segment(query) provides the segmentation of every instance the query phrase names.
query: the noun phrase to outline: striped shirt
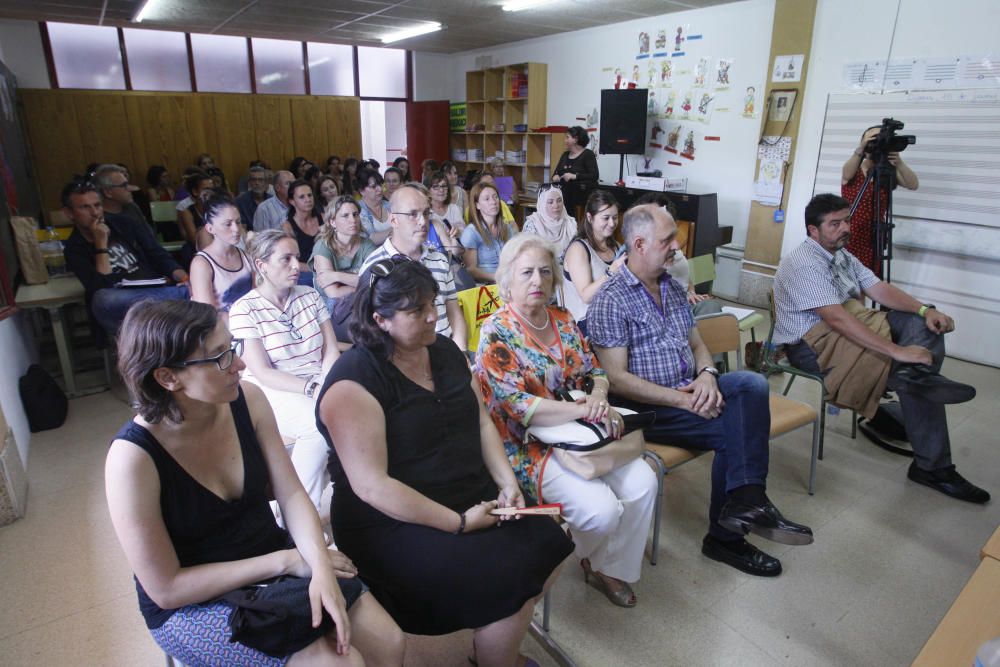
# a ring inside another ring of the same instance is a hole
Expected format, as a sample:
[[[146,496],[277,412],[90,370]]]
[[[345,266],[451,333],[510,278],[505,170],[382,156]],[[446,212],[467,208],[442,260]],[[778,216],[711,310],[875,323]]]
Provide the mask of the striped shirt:
[[[605,348],[627,348],[628,371],[637,377],[664,387],[675,388],[689,384],[695,374],[695,360],[689,340],[690,331],[695,325],[687,301],[686,290],[665,271],[659,280],[661,310],[640,280],[630,270],[626,264],[609,278],[594,297],[587,311],[587,323],[589,339],[593,345]]]
[[[254,288],[232,305],[229,314],[229,327],[234,339],[260,339],[275,370],[289,373],[301,378],[307,378],[321,372],[324,342],[320,324],[329,320],[329,313],[318,292],[308,286],[294,286],[284,309],[280,309],[264,297]],[[244,378],[251,378],[249,367],[243,373]],[[292,331],[299,333],[302,337],[293,336]]]
[[[860,297],[863,292],[881,281],[853,255],[843,248],[832,255],[813,239],[808,238],[782,260],[776,273],[773,286],[776,312],[773,344],[778,345],[796,343],[822,318],[815,312],[816,308],[844,303],[847,299]]]
[[[457,292],[449,259],[446,255],[425,245],[422,249],[420,261],[431,273],[438,285],[439,290],[435,300],[437,312],[436,333],[448,337],[452,336],[452,328],[447,316],[446,301],[457,301]],[[390,237],[376,250],[367,257],[359,273],[363,274],[374,262],[401,254],[392,244]]]
[[[283,224],[287,218],[288,205],[282,202],[276,195],[267,199],[258,206],[254,214],[253,225],[253,230],[259,233],[271,229],[281,229]]]

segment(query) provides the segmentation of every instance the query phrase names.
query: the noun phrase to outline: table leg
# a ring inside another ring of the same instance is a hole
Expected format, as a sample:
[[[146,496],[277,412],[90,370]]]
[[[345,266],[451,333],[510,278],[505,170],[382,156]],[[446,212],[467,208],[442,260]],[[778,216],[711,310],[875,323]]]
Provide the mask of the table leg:
[[[69,343],[61,306],[56,306],[47,309],[50,316],[62,374],[67,395],[71,398],[77,395],[75,379],[72,361],[70,355]]]

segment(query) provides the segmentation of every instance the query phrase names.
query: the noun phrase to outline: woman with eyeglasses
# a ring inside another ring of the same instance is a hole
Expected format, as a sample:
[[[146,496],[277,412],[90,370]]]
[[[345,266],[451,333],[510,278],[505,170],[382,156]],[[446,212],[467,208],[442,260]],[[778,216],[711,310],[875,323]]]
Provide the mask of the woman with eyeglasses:
[[[187,301],[165,301],[131,309],[123,322],[118,367],[138,414],[117,433],[107,454],[105,478],[107,501],[115,532],[135,575],[140,609],[154,640],[169,655],[189,665],[249,665],[320,664],[356,666],[362,657],[368,664],[401,665],[405,639],[399,629],[357,577],[357,569],[343,553],[327,549],[318,517],[287,459],[268,400],[257,387],[240,381],[239,345],[210,305]],[[233,605],[219,598],[232,591],[278,577],[308,578],[312,613],[327,613],[336,625],[334,630],[317,629],[314,637],[301,638],[302,649],[278,658],[232,640],[229,619]],[[267,502],[276,498],[288,530],[278,527]]]
[[[365,234],[376,246],[381,245],[390,234],[392,229],[389,221],[390,205],[383,195],[383,180],[377,171],[365,169],[359,173],[355,183],[356,188],[360,195],[361,223]]]
[[[216,307],[223,322],[228,323],[228,312],[232,305],[252,288],[253,272],[249,258],[239,246],[243,239],[243,230],[239,211],[231,197],[225,194],[215,194],[204,205],[205,229],[212,239],[211,243],[196,254],[191,263],[191,299]]]
[[[230,310],[229,325],[234,336],[245,341],[243,357],[247,367],[244,379],[260,386],[275,411],[279,433],[294,440],[291,456],[292,463],[312,502],[319,510],[321,497],[328,480],[326,472],[327,449],[322,437],[317,431],[314,413],[316,392],[327,372],[339,355],[336,339],[326,306],[318,292],[311,287],[299,285],[299,249],[294,237],[282,230],[268,230],[254,235],[247,247],[257,273],[257,287],[236,302]]]
[[[458,240],[465,227],[464,215],[459,207],[452,202],[450,185],[444,172],[438,171],[431,177],[429,186],[431,217],[435,231],[432,235],[429,229],[428,241],[436,246],[442,251],[460,258],[464,249]]]
[[[353,197],[346,195],[335,199],[326,210],[326,222],[319,234],[308,264],[314,274],[314,286],[324,296],[337,340],[347,343],[351,342],[348,323],[360,269],[366,259],[377,247],[368,239],[361,236],[360,208],[358,203]]]
[[[469,222],[461,236],[461,244],[466,248],[463,258],[466,268],[476,281],[482,283],[495,283],[494,274],[498,265],[500,253],[504,245],[516,232],[512,226],[502,220],[500,196],[495,186],[481,181],[473,187],[470,194]]]
[[[565,206],[561,189],[557,186],[547,185],[540,190],[537,198],[536,211],[527,217],[523,226],[523,232],[536,234],[554,245],[556,249],[557,258],[562,259],[569,245],[578,234],[578,228],[576,220],[568,214]]]
[[[318,416],[331,447],[330,470],[335,481],[330,520],[338,546],[351,556],[363,581],[406,633],[437,635],[473,628],[473,661],[484,667],[527,664],[518,654],[535,602],[548,587],[573,547],[554,521],[544,517],[500,518],[490,513],[497,507],[524,507],[523,497],[462,352],[448,339],[435,333],[437,282],[421,263],[400,256],[376,261],[361,276],[351,328],[355,344],[332,369],[320,394]]]

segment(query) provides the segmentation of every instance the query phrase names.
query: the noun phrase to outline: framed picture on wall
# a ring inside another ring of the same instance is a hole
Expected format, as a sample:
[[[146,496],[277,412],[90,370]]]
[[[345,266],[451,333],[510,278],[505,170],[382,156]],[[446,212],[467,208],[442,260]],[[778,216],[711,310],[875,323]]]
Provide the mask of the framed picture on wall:
[[[793,89],[787,90],[774,90],[771,92],[768,106],[768,121],[781,122],[788,122],[797,96],[797,90]]]

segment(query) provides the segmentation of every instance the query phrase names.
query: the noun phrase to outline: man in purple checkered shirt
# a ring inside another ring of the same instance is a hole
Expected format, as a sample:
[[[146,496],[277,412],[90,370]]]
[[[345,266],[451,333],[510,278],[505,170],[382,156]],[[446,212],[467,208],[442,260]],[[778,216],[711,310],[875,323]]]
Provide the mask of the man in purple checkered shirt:
[[[752,575],[775,576],[781,573],[781,562],[743,539],[749,531],[784,544],[801,545],[813,542],[812,529],[786,520],[766,496],[765,487],[768,466],[770,417],[768,383],[762,375],[746,372],[718,373],[694,323],[686,298],[686,288],[672,279],[667,271],[678,248],[676,223],[666,210],[651,204],[631,208],[624,216],[623,232],[628,254],[627,264],[604,284],[587,309],[590,341],[608,375],[617,405],[657,413],[656,423],[643,432],[648,441],[702,450],[714,450],[709,530],[703,541],[702,554]]]

